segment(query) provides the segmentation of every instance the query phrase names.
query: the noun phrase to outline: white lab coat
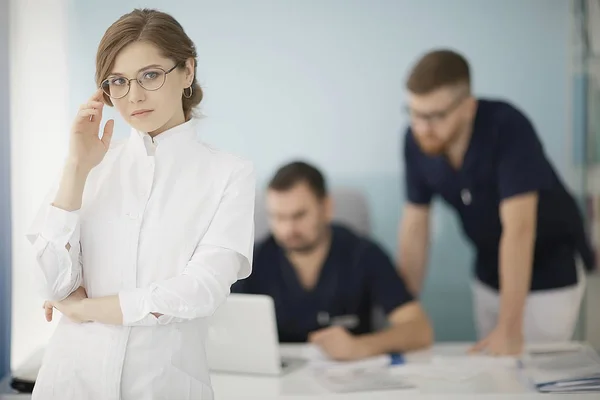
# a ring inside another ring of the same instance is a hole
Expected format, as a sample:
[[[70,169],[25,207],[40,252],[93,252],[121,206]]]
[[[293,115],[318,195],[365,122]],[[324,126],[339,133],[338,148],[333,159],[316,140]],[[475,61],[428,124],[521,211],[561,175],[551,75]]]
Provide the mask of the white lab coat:
[[[234,156],[215,150],[198,140],[196,136],[197,120],[193,119],[152,139],[146,134],[133,130],[129,138],[121,142],[114,142],[101,164],[93,169],[87,180],[81,210],[69,212],[50,206],[55,190],[50,193],[27,236],[36,251],[38,284],[44,298],[54,300],[63,299],[82,284],[91,298],[118,294],[124,317],[123,327],[95,323],[78,324],[62,317],[48,345],[32,399],[89,400],[166,399],[177,400],[213,398],[204,347],[207,328],[207,319],[227,297],[231,284],[250,275],[254,234],[255,175],[250,163]],[[158,320],[150,312],[164,314]]]

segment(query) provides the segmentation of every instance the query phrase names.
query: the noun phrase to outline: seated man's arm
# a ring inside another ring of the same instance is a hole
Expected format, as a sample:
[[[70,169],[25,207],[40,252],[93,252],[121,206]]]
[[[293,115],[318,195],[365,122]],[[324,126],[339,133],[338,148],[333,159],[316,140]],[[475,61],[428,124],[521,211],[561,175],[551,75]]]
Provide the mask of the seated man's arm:
[[[361,262],[367,271],[367,284],[374,304],[383,308],[387,315],[390,326],[377,332],[357,336],[353,336],[342,327],[333,327],[318,331],[310,335],[309,340],[316,344],[329,356],[338,360],[354,360],[394,352],[405,352],[425,348],[432,344],[434,335],[432,327],[424,311],[420,305],[409,292],[389,257],[377,245],[371,245],[362,256]]]
[[[372,356],[389,353],[398,352],[404,352],[426,348],[432,344],[434,335],[432,327],[423,309],[418,301],[414,300],[397,308],[387,316],[391,326],[380,331],[360,336],[359,340],[367,356]]]

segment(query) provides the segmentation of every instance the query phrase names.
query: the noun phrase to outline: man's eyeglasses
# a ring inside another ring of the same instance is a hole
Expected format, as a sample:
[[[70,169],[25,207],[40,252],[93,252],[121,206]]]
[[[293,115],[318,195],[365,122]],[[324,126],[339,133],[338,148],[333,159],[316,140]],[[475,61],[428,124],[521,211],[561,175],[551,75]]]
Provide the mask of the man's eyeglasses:
[[[411,109],[407,107],[406,111],[412,120],[416,120],[428,123],[429,124],[434,125],[441,122],[447,118],[449,114],[450,114],[459,107],[468,96],[468,93],[457,97],[449,106],[442,110],[427,113],[423,113],[416,110]]]
[[[135,80],[144,89],[150,91],[155,91],[161,88],[165,83],[167,74],[173,71],[179,64],[173,65],[173,67],[166,71],[159,67],[150,68],[139,72],[136,78],[129,79],[121,76],[116,76],[110,77],[102,82],[101,87],[104,93],[113,99],[119,99],[124,97],[129,93],[131,85],[131,81]]]

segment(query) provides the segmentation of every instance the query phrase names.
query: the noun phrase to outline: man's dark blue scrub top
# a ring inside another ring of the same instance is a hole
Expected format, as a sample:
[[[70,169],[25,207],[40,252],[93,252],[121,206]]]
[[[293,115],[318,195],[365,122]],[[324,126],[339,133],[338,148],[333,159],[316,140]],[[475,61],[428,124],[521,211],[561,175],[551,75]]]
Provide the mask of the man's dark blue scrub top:
[[[233,285],[231,292],[270,295],[274,301],[280,342],[305,342],[309,333],[333,325],[342,325],[354,334],[362,334],[372,332],[373,309],[380,306],[386,314],[408,302],[413,300],[391,261],[381,248],[374,243],[353,233],[348,229],[339,225],[333,225],[331,246],[323,266],[316,286],[308,291],[301,285],[294,268],[287,259],[282,249],[271,236],[255,248],[252,274],[247,278]]]
[[[456,210],[461,219],[464,232],[476,248],[475,274],[478,280],[495,289],[499,289],[499,274],[498,265],[499,245],[502,229],[499,212],[500,202],[505,199],[529,192],[538,192],[539,198],[533,272],[531,290],[540,290],[564,287],[577,283],[576,254],[580,255],[586,266],[591,269],[594,264],[594,256],[587,239],[581,213],[574,199],[568,192],[546,156],[539,139],[531,123],[526,116],[510,104],[502,101],[479,100],[471,139],[461,168],[457,170],[450,166],[445,156],[428,156],[420,150],[409,128],[405,136],[404,151],[407,199],[411,203],[428,205],[434,195],[438,194]]]

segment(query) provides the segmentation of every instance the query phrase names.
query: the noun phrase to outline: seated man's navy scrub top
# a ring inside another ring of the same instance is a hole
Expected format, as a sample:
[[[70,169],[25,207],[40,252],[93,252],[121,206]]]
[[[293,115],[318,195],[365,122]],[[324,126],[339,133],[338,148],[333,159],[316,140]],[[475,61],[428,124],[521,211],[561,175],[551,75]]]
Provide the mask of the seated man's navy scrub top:
[[[531,287],[532,291],[561,288],[577,284],[576,257],[578,253],[588,269],[594,267],[594,256],[587,238],[581,213],[574,199],[567,190],[544,153],[543,148],[531,123],[521,112],[511,105],[501,101],[479,100],[471,139],[461,168],[457,170],[450,165],[445,156],[428,156],[421,151],[409,128],[405,136],[404,149],[407,199],[412,204],[429,204],[434,194],[438,194],[456,210],[461,220],[464,232],[476,248],[475,274],[478,281],[493,289],[499,290],[499,247],[502,230],[499,207],[502,200],[529,192],[539,192],[537,226]]]
[[[274,301],[280,342],[305,342],[311,332],[331,326],[342,326],[355,335],[373,332],[372,322],[374,309],[379,306],[387,314],[402,305],[413,300],[389,257],[374,243],[355,234],[350,230],[339,225],[332,225],[332,237],[331,246],[314,289],[307,290],[301,285],[295,270],[286,257],[284,251],[271,236],[255,247],[253,271],[249,277],[233,285],[231,292],[269,295]]]

